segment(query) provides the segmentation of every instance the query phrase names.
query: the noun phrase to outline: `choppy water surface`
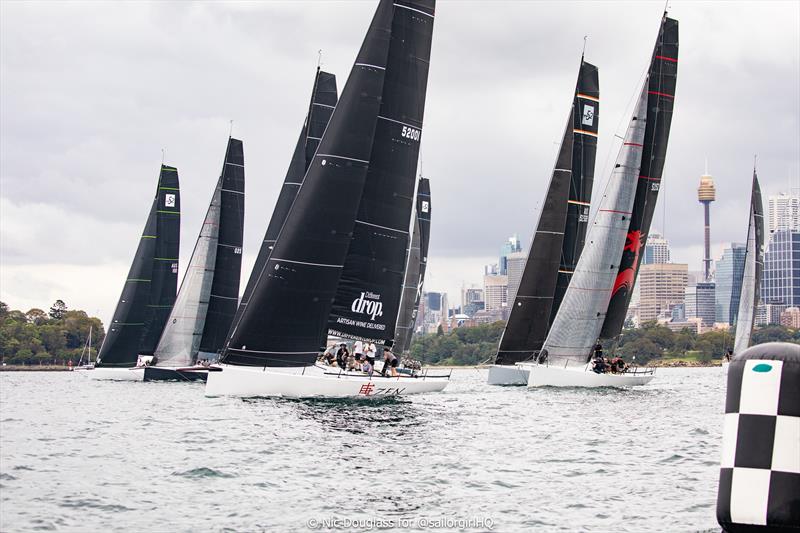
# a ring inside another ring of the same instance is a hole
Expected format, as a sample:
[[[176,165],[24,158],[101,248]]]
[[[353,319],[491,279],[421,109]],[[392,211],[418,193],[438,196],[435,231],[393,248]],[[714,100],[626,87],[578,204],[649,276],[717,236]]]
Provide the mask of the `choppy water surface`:
[[[458,370],[444,393],[378,401],[296,401],[273,399],[204,398],[201,384],[93,382],[76,373],[0,373],[0,530],[5,531],[57,530],[62,531],[309,531],[309,526],[336,525],[359,529],[389,525],[481,531],[581,530],[594,531],[713,531],[725,381],[721,369],[710,369],[661,369],[652,384],[631,391],[489,387],[484,370]]]

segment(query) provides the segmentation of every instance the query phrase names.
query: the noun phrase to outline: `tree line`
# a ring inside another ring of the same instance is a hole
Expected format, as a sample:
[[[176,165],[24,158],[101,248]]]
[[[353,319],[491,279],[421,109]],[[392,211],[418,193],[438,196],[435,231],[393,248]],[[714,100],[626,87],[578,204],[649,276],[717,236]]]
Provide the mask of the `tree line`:
[[[635,355],[636,364],[644,364],[657,359],[683,358],[690,355],[700,361],[707,362],[721,358],[734,345],[734,332],[718,330],[697,334],[688,328],[675,332],[663,325],[653,322],[643,324],[641,328],[624,330],[616,347],[612,341],[601,341],[607,351],[613,349],[630,363]],[[443,365],[472,365],[493,361],[501,334],[505,326],[504,321],[468,328],[459,328],[445,334],[440,327],[436,334],[416,335],[411,346],[412,356],[426,364]],[[752,345],[768,342],[791,342],[800,344],[800,331],[773,325],[755,329],[752,336]]]
[[[23,312],[19,310],[11,310],[6,303],[0,301],[0,357],[3,363],[32,365],[45,364],[65,364],[71,360],[77,364],[88,337],[90,326],[92,327],[92,353],[95,358],[104,337],[103,322],[98,318],[88,316],[86,312],[79,310],[69,310],[63,300],[57,300],[48,311],[36,308]]]

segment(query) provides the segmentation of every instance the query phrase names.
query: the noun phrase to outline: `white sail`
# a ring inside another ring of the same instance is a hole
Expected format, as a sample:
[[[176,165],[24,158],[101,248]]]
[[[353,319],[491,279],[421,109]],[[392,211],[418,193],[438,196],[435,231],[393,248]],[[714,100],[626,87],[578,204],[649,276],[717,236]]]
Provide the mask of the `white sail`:
[[[219,227],[221,196],[221,177],[215,191],[175,302],[155,352],[157,366],[187,366],[195,363],[207,314],[211,289],[214,276]]]
[[[550,360],[557,359],[584,363],[591,352],[602,327],[625,243],[640,170],[645,126],[648,83],[646,79],[610,178],[600,202],[598,210],[588,232],[585,245],[566,293],[542,349]]]
[[[762,247],[761,243],[763,232],[763,207],[761,203],[761,196],[757,178],[754,176],[752,197],[751,202],[746,253],[741,292],[737,317],[734,347],[734,355],[738,354],[749,347],[754,321],[760,281],[760,274],[763,269]]]

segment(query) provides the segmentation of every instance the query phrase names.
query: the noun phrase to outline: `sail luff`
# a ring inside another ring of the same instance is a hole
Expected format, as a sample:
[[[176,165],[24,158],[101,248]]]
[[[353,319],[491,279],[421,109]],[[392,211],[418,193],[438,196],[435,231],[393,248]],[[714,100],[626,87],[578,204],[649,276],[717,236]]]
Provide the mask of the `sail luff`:
[[[542,348],[542,353],[551,359],[569,360],[582,363],[590,353],[597,339],[605,319],[609,299],[618,267],[618,263],[629,226],[637,182],[639,178],[642,149],[646,125],[647,83],[645,83],[639,98],[609,181],[599,203],[598,210],[587,234],[586,243],[562,303]]]
[[[243,144],[241,140],[229,138],[224,163],[219,182],[219,215],[212,281],[209,294],[207,314],[204,321],[198,350],[202,359],[214,359],[223,346],[238,306],[239,288],[240,284],[243,238],[245,190],[245,174]],[[195,351],[192,362],[196,362],[198,355]]]
[[[642,259],[642,251],[645,247],[661,185],[674,105],[678,59],[678,20],[669,18],[664,14],[652,56],[648,77],[647,131],[644,138],[640,179],[637,188],[625,250],[619,263],[619,269],[601,334],[603,338],[615,338],[621,333]]]
[[[161,165],[157,189],[148,217],[107,333],[97,354],[96,367],[130,367],[136,365],[139,353],[145,353],[143,341],[148,326],[154,327],[158,315],[152,312],[153,305],[159,305],[158,310],[166,309],[165,319],[174,302],[174,293],[169,300],[169,284],[162,269],[159,273],[160,289],[157,296],[153,296],[154,263],[175,270],[175,284],[177,284],[177,262],[156,261],[158,251],[165,250],[165,254],[175,254],[167,257],[177,257],[180,200],[177,168]],[[173,223],[166,227],[159,223],[160,210],[171,212],[163,216],[175,217],[170,219]],[[161,246],[156,245],[161,239]]]
[[[763,207],[758,179],[754,169],[751,197],[751,201],[745,264],[742,281],[741,297],[740,297],[736,327],[734,349],[734,354],[738,354],[749,347],[757,307],[759,299],[759,292],[763,268],[763,242],[764,234]]]
[[[562,252],[572,171],[574,134],[573,129],[575,106],[573,102],[547,192],[539,214],[539,218],[520,282],[507,323],[500,340],[495,364],[510,364],[528,359],[533,353],[541,348],[547,334]]]
[[[352,235],[358,206],[364,188],[386,74],[392,65],[387,63],[394,7],[390,0],[381,0],[336,107],[268,259],[257,277],[250,300],[233,326],[221,358],[226,364],[252,366],[296,366],[314,364]]]
[[[359,206],[352,238],[329,319],[328,334],[341,337],[356,338],[393,345],[405,269],[420,143],[421,139],[434,17],[434,2],[430,0],[406,0],[394,2],[386,78],[366,182]]]

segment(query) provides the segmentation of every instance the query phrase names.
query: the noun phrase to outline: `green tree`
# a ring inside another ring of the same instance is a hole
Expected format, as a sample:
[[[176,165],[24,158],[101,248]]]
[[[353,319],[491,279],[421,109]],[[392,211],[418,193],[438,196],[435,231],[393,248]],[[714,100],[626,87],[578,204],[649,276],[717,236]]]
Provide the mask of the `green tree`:
[[[64,312],[67,312],[67,307],[63,300],[58,299],[53,304],[50,309],[49,314],[52,319],[60,320],[63,316]]]

